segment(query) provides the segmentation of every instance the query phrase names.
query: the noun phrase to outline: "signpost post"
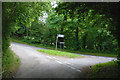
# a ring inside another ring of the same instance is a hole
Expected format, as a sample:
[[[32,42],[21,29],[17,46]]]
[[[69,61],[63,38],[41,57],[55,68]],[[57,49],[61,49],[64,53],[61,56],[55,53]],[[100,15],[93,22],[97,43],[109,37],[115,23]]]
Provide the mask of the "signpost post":
[[[57,34],[56,41],[56,49],[54,50],[57,50],[57,45],[58,39],[59,37],[64,38],[64,35],[60,34]]]

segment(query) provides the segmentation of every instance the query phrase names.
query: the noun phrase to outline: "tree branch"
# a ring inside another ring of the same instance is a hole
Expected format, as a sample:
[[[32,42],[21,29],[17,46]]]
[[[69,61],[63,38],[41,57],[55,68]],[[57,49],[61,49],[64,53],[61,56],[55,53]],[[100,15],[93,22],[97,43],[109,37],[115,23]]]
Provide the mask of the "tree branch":
[[[11,17],[15,10],[17,6],[16,7],[16,3],[15,1],[14,7],[10,13],[7,19],[7,20]]]

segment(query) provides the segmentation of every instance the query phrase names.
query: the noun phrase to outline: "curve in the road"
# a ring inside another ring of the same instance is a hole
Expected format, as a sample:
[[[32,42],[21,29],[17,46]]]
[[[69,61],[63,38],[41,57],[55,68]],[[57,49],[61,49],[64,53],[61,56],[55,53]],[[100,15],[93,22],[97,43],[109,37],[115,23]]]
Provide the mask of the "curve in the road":
[[[78,58],[76,59],[70,58],[72,59],[68,58],[65,58],[56,56],[46,55],[42,53],[40,53],[37,51],[35,50],[40,49],[46,49],[44,48],[40,48],[27,45],[11,42],[11,46],[10,46],[13,51],[20,57],[21,63],[21,64],[16,75],[16,78],[75,78],[86,77],[84,76],[83,75],[83,69],[88,66],[100,63],[104,63],[110,61],[114,59],[115,59],[117,58],[106,57],[102,57],[84,55],[82,55],[86,57],[82,58]],[[83,54],[78,54],[81,55]]]

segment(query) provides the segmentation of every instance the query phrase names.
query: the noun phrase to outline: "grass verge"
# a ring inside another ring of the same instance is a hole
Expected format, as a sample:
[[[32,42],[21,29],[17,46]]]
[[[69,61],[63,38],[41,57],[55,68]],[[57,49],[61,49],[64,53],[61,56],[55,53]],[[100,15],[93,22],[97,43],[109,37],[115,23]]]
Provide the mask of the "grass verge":
[[[117,61],[111,61],[106,63],[102,63],[92,66],[92,67],[90,71],[90,75],[89,78],[119,78],[118,75],[118,65]]]
[[[69,58],[79,58],[83,57],[83,56],[75,54],[69,53],[70,52],[65,52],[53,50],[40,50],[42,49],[38,50],[37,51],[45,53],[50,55],[61,56]]]
[[[117,53],[101,53],[89,52],[76,51],[67,50],[65,50],[63,51],[69,52],[82,54],[89,55],[99,56],[112,57],[117,57]]]
[[[2,60],[2,70],[3,74],[2,72],[2,78],[14,78],[14,76],[20,64],[20,60],[19,59],[11,49],[10,48],[5,52],[7,53],[3,53]]]
[[[114,53],[102,53],[88,52],[76,51],[64,49],[60,49],[58,48],[59,51],[64,51],[72,53],[76,53],[83,54],[92,55],[99,56],[112,57],[117,57],[118,54]],[[23,41],[11,38],[11,41],[23,44],[27,44],[27,45],[39,47],[44,48],[50,49],[54,50],[55,48],[56,47],[44,46],[40,44],[35,44],[24,42]]]

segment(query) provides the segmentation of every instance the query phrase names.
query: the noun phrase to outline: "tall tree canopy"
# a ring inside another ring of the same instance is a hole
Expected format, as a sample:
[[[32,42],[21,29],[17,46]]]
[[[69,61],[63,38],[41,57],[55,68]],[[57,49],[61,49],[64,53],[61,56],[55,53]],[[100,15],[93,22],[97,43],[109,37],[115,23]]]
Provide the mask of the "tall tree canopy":
[[[14,29],[16,28],[14,27],[23,26],[30,27],[33,21],[39,22],[38,21],[39,17],[42,16],[45,11],[49,11],[49,9],[48,9],[50,5],[49,4],[51,3],[39,2],[29,2],[31,3],[23,2],[25,3],[21,2],[8,2],[10,3],[4,2],[6,3],[2,3],[2,27],[3,25],[2,32],[2,37],[3,35],[2,42],[3,40],[2,47],[4,53],[10,44],[9,41],[10,32]],[[28,31],[27,29],[26,31]]]
[[[109,52],[109,53],[118,51],[118,45],[115,37],[116,33],[116,28],[114,24],[110,22],[114,19],[110,18],[107,18],[109,17],[104,14],[100,14],[100,12],[96,12],[96,10],[88,7],[86,6],[90,3],[76,3],[72,2],[68,3],[68,2],[66,3],[60,3],[59,2],[58,7],[54,8],[56,9],[49,7],[49,12],[47,12],[48,16],[47,20],[46,18],[46,23],[44,23],[40,21],[36,22],[37,21],[32,21],[31,25],[27,28],[23,25],[18,27],[15,27],[19,30],[15,30],[15,34],[13,31],[14,35],[15,35],[22,38],[24,42],[25,41],[31,43],[35,43],[49,46],[55,46],[56,36],[58,34],[64,34],[65,36],[64,40],[65,44],[65,49],[80,50],[88,51],[87,50],[94,52]],[[92,2],[91,4],[93,4]],[[73,7],[74,6],[76,7]],[[59,42],[58,43],[59,45]]]
[[[120,7],[119,3],[116,2],[112,3],[108,2],[102,3],[104,2],[100,3],[96,2],[95,4],[95,2],[91,3],[87,3],[87,2],[82,3],[80,2],[81,3],[72,2],[68,3],[70,2],[65,2],[63,3],[59,3],[57,8],[56,6],[56,10],[59,14],[63,14],[68,13],[70,16],[71,17],[75,16],[73,15],[76,10],[77,12],[77,14],[81,14],[89,10],[94,10],[94,13],[91,15],[100,14],[105,14],[107,20],[108,17],[109,19],[109,20],[115,27],[115,31],[113,30],[112,32],[115,36],[117,39],[119,47],[119,51],[118,49],[119,53],[118,51],[119,55],[118,55],[120,58],[120,37],[119,33],[120,29],[119,25],[120,27],[119,21],[120,23],[120,18],[119,13],[120,15],[119,11]]]

